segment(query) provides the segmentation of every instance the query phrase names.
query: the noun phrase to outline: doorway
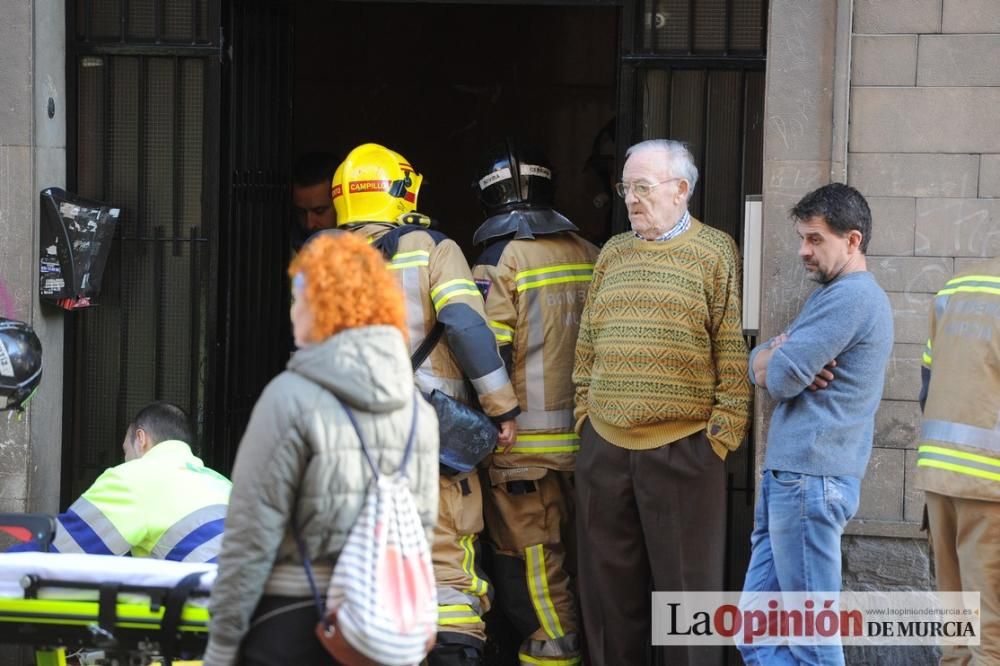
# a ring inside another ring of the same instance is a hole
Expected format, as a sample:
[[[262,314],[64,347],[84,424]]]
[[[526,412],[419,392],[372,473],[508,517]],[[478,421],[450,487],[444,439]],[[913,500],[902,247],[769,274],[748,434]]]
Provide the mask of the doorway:
[[[618,6],[566,6],[353,2],[300,1],[294,5],[294,97],[293,152],[325,150],[341,157],[356,145],[370,141],[386,145],[405,156],[424,177],[418,208],[439,222],[440,228],[462,246],[470,260],[477,256],[470,237],[483,218],[472,186],[484,150],[507,134],[541,147],[555,167],[557,208],[577,224],[589,239],[600,242],[611,234],[606,213],[612,202],[597,198],[599,187],[588,164],[595,138],[616,114]]]

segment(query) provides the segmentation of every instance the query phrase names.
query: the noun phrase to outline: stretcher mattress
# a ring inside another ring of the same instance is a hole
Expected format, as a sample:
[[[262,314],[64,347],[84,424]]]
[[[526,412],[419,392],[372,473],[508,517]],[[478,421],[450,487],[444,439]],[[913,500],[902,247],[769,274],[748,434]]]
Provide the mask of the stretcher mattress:
[[[147,558],[122,557],[107,555],[71,554],[35,552],[17,552],[13,553],[0,553],[0,598],[23,598],[25,591],[22,586],[22,579],[29,574],[50,583],[38,591],[38,598],[74,600],[96,598],[93,590],[55,587],[52,582],[93,583],[95,591],[100,584],[114,584],[163,588],[173,587],[191,573],[203,572],[195,589],[205,593],[210,591],[215,578],[217,565],[208,563],[185,563]],[[194,602],[205,597],[194,596]]]

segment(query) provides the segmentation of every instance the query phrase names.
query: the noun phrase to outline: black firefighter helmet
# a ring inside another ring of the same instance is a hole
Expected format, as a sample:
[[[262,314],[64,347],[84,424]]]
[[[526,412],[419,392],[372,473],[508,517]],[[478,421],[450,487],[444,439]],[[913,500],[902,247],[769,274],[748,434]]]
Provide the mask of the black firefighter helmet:
[[[0,317],[0,411],[11,410],[21,411],[39,384],[42,372],[42,349],[40,341],[32,329],[25,323]]]
[[[516,208],[551,208],[554,204],[554,193],[553,172],[551,165],[540,149],[508,137],[502,142],[495,145],[486,152],[477,174],[476,187],[486,218]]]
[[[476,190],[486,218],[473,235],[473,242],[478,245],[500,238],[530,239],[540,235],[579,230],[570,221],[554,209],[554,177],[551,164],[540,149],[508,137],[486,152],[473,186]]]

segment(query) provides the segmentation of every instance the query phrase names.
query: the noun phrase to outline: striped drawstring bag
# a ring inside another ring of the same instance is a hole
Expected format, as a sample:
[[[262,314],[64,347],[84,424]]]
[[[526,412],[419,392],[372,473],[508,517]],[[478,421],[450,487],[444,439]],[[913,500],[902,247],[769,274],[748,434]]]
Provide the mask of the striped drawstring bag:
[[[319,639],[338,662],[347,666],[410,666],[419,663],[433,645],[436,636],[437,598],[430,548],[409,487],[406,469],[414,444],[418,407],[415,395],[411,429],[399,469],[392,475],[381,474],[362,436],[353,412],[345,406],[373,475],[362,509],[337,560],[327,591],[325,609],[317,589],[302,541],[297,539],[321,617],[316,629]]]

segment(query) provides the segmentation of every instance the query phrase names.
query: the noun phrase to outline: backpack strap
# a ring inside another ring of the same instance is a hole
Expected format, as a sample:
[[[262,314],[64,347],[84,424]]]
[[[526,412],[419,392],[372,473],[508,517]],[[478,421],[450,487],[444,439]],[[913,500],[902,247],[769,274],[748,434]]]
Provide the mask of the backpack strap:
[[[295,516],[293,515],[291,521],[291,529],[297,545],[303,564],[320,620],[326,623],[325,604],[316,583],[310,559],[307,554],[304,542],[296,526]],[[405,470],[412,452],[419,408],[419,403],[416,390],[414,393],[413,408],[410,431],[398,472],[405,475]],[[376,480],[380,477],[379,471],[372,458],[352,410],[342,403],[336,396],[331,393],[347,414],[359,440],[361,447]]]
[[[413,448],[419,405],[416,391],[414,391],[413,410],[409,435],[407,441],[401,461],[397,472],[405,476],[405,471]],[[372,457],[371,453],[363,437],[355,416],[352,410],[341,402],[341,405],[346,413],[355,431],[361,445],[362,450],[376,480],[380,477],[380,472]]]

